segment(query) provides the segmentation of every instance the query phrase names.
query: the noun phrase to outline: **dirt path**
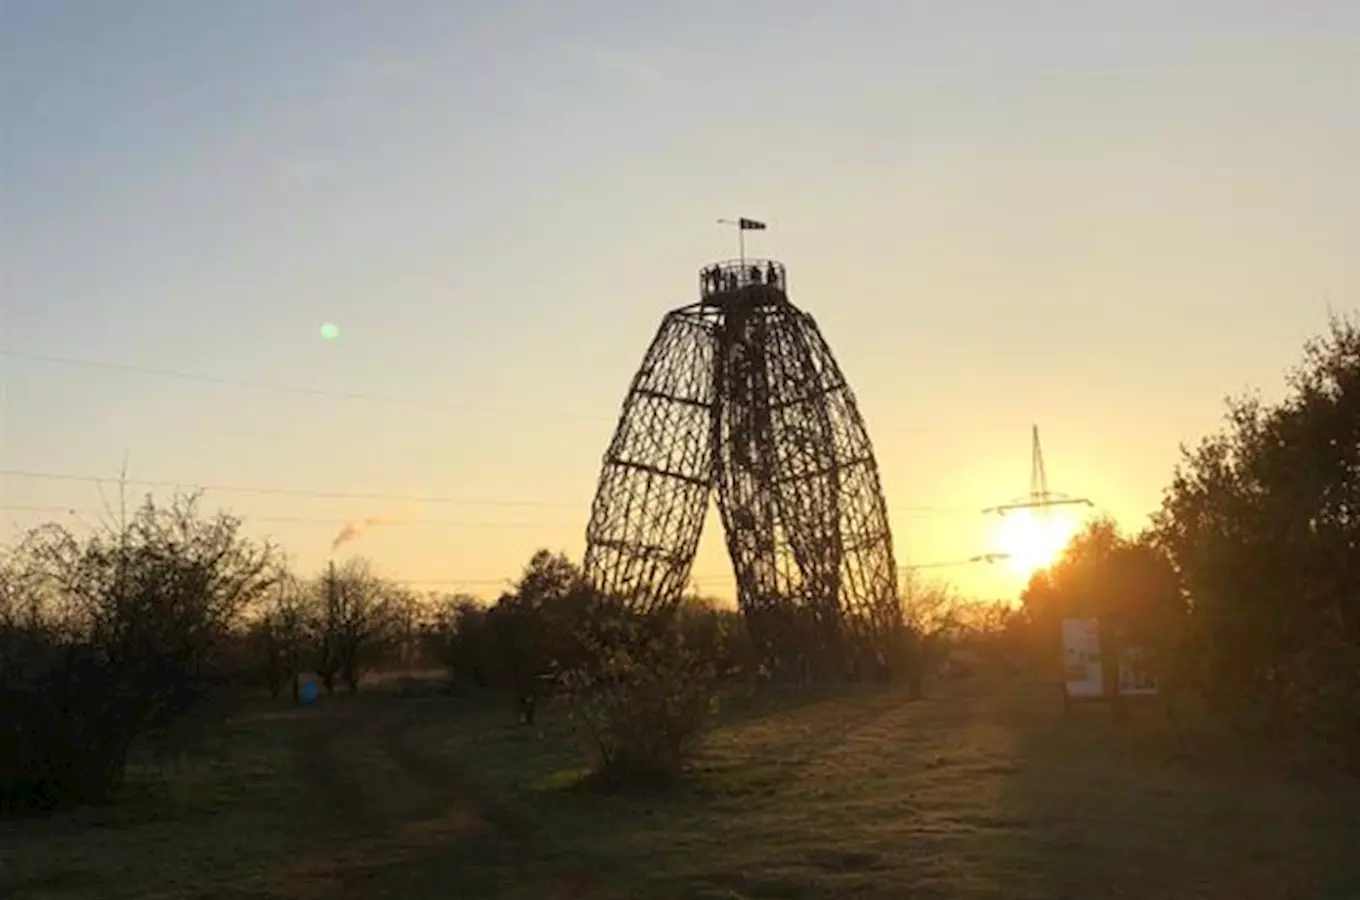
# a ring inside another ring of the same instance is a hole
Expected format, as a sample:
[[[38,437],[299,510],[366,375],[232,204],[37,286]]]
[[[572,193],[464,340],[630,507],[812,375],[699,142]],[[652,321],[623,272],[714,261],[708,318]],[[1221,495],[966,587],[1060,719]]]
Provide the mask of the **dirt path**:
[[[464,869],[482,881],[440,885],[439,895],[467,897],[521,896],[498,884],[493,875],[499,871],[534,892],[523,896],[554,897],[568,887],[578,897],[592,879],[570,866],[554,866],[554,872],[541,871],[545,837],[501,802],[470,787],[450,763],[422,743],[433,738],[421,726],[419,706],[366,704],[361,700],[323,710],[304,732],[297,749],[297,764],[317,795],[317,850],[271,874],[264,885],[265,896],[295,900],[351,900],[422,895],[414,886],[423,884],[432,871],[462,868],[450,863],[463,857],[478,864]]]
[[[304,779],[311,784],[319,801],[315,814],[318,849],[266,878],[265,892],[272,897],[325,899],[386,896],[374,883],[383,871],[402,865],[405,860],[430,854],[442,847],[470,841],[496,843],[507,840],[492,816],[483,815],[476,801],[461,790],[454,772],[420,757],[402,738],[409,723],[403,710],[378,710],[358,701],[322,710],[301,734],[295,757]]]

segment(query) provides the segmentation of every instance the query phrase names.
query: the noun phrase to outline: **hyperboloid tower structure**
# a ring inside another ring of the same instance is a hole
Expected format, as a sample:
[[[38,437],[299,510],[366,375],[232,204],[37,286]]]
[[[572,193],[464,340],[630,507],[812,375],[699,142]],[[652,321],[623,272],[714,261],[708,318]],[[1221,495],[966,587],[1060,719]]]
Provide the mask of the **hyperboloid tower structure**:
[[[740,608],[763,661],[777,672],[829,675],[885,664],[901,620],[893,546],[876,460],[854,396],[813,318],[789,301],[784,267],[777,261],[744,259],[719,263],[700,272],[700,302],[666,313],[632,383],[604,463],[587,530],[586,575],[600,592],[644,613],[672,608],[680,601],[696,552],[711,493],[715,493],[736,578]]]

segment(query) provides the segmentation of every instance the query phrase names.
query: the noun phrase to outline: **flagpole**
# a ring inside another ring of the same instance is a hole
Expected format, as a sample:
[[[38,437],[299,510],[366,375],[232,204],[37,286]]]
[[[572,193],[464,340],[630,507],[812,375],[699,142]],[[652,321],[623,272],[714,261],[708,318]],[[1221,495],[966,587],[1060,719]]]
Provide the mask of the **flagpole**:
[[[717,219],[718,224],[726,224],[736,226],[738,232],[739,244],[739,254],[740,262],[743,272],[745,268],[745,256],[744,233],[748,226],[754,228],[763,229],[767,226],[762,222],[740,218],[736,220],[726,219]]]
[[[744,230],[741,226],[740,220],[734,220],[722,218],[716,221],[720,224],[726,224],[735,226],[738,232],[739,240],[739,254],[743,270],[744,268]]]

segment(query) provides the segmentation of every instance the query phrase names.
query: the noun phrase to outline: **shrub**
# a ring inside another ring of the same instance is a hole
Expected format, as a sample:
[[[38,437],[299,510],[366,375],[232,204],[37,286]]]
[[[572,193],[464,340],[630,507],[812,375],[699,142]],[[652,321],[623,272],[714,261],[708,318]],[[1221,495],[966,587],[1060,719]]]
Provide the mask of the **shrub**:
[[[671,616],[646,619],[601,610],[581,639],[585,654],[559,676],[574,718],[592,744],[597,756],[596,774],[602,782],[613,786],[654,784],[667,781],[680,774],[690,749],[716,704],[719,673],[711,647],[698,647],[686,634],[681,617]]]
[[[487,609],[474,597],[456,594],[436,599],[432,616],[423,629],[424,654],[447,671],[450,684],[455,687],[470,684],[480,688],[490,687],[491,682],[488,649]]]
[[[200,518],[191,497],[164,509],[148,502],[124,523],[80,540],[58,525],[37,529],[0,561],[0,795],[0,808],[59,808],[103,799],[120,786],[133,740],[152,737],[164,747],[184,746],[183,725],[228,682],[229,655],[243,612],[267,590],[277,573],[273,550],[241,538],[238,521],[228,516]]]
[[[685,645],[697,653],[703,654],[713,662],[719,681],[728,681],[754,675],[758,666],[754,656],[744,618],[738,610],[720,606],[717,601],[700,597],[687,597],[676,610],[677,625],[682,631]]]

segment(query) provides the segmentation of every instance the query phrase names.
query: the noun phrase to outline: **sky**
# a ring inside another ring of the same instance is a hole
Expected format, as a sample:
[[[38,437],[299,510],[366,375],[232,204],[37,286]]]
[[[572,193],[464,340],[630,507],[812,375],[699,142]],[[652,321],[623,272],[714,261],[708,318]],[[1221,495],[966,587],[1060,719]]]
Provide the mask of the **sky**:
[[[117,500],[121,470],[130,496],[207,485],[204,503],[244,515],[249,534],[275,538],[304,572],[323,566],[345,522],[388,517],[342,547],[412,585],[494,595],[539,546],[579,556],[599,465],[631,376],[665,311],[696,299],[698,269],[737,250],[719,216],[765,220],[746,251],[787,264],[791,300],[815,316],[857,395],[878,455],[900,565],[947,563],[996,549],[996,522],[979,511],[1029,491],[1031,422],[1040,427],[1050,488],[1090,500],[1130,530],[1141,528],[1171,476],[1181,446],[1220,428],[1224,397],[1255,388],[1276,397],[1306,338],[1325,330],[1328,312],[1360,309],[1360,5],[1352,2],[915,2],[899,0],[429,2],[0,0],[0,520],[0,542],[48,519],[84,529]],[[929,568],[970,595],[1014,598],[1022,579],[1006,565]],[[714,516],[693,571],[701,591],[731,597],[732,583]]]

